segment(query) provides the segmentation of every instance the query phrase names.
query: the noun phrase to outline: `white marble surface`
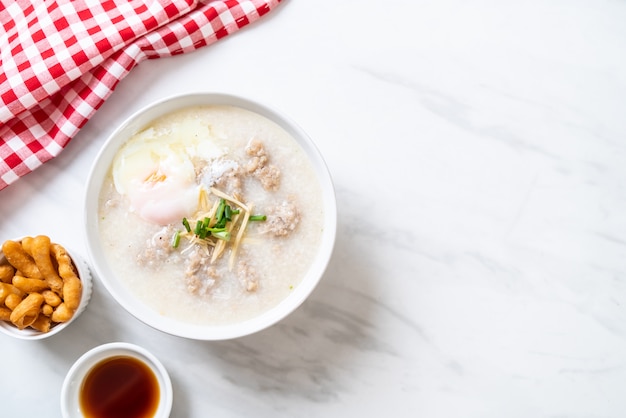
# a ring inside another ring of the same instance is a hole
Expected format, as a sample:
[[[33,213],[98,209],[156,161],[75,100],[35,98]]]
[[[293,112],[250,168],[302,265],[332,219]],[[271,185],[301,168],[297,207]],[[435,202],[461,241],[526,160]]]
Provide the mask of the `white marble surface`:
[[[287,0],[259,23],[194,54],[141,63],[119,86],[117,90],[59,157],[0,192],[0,238],[42,233],[73,244],[86,256],[82,223],[83,192],[88,170],[108,134],[131,113],[154,100],[178,93],[199,90],[235,93],[268,102],[285,111],[313,137],[326,159],[337,189],[339,225],[336,248],[325,277],[307,302],[280,324],[252,336],[225,342],[195,342],[167,335],[144,326],[116,304],[97,280],[92,303],[69,331],[45,341],[23,342],[0,335],[2,417],[58,417],[61,383],[74,360],[91,347],[114,340],[141,344],[160,358],[171,373],[175,394],[172,417],[331,417],[384,416],[441,418],[618,417],[626,416],[626,3],[622,0],[551,0],[509,1],[413,0],[320,2]]]

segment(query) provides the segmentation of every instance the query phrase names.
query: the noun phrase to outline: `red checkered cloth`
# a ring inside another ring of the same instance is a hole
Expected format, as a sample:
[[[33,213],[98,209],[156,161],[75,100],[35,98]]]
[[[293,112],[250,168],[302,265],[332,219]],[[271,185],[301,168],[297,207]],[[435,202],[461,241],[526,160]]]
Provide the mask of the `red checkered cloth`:
[[[260,18],[279,4],[280,0],[11,0],[0,0],[0,190],[59,154],[79,130],[112,93],[118,82],[143,60],[182,54],[213,43]]]

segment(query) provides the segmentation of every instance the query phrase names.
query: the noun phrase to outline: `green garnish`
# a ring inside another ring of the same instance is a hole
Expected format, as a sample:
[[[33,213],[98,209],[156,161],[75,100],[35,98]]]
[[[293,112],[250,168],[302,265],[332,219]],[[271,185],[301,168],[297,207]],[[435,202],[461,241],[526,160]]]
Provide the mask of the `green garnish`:
[[[184,217],[182,220],[182,223],[185,228],[187,232],[191,232],[191,228],[187,219],[187,218]]]
[[[216,220],[218,223],[222,220],[226,205],[226,203],[225,199],[221,198],[216,212]]]
[[[229,241],[231,236],[230,232],[223,230],[221,231],[215,232],[211,235],[217,238],[221,239],[225,241]]]
[[[204,239],[208,236],[211,235],[211,228],[209,228],[210,218],[206,217],[204,217],[201,221],[199,220],[197,221],[195,230],[194,231],[195,235],[197,235],[200,239]]]
[[[177,249],[180,243],[180,231],[178,230],[176,230],[172,240],[172,247]]]
[[[235,198],[215,189],[211,189],[212,193],[219,197],[219,202],[213,202],[214,211],[204,213],[213,217],[209,218],[203,214],[196,215],[203,218],[189,220],[185,217],[182,218],[182,224],[186,230],[176,230],[172,238],[172,247],[179,248],[181,238],[185,238],[194,243],[214,247],[211,256],[211,264],[221,255],[228,244],[231,248],[229,268],[232,268],[236,252],[241,241],[248,221],[263,221],[267,219],[266,215],[250,215],[251,209]],[[241,213],[246,213],[243,221],[238,222],[239,218],[234,216]],[[203,206],[205,210],[209,202],[205,201]],[[196,222],[192,229],[191,222]]]

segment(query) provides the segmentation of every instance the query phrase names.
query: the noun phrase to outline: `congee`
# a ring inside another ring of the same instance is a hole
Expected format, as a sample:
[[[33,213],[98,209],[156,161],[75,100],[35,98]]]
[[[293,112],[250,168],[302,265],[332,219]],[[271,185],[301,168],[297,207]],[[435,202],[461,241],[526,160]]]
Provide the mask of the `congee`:
[[[298,286],[317,253],[321,238],[324,217],[320,185],[304,150],[284,129],[263,116],[239,107],[217,105],[185,108],[157,119],[126,142],[117,152],[100,192],[98,228],[107,260],[115,274],[128,290],[158,313],[187,323],[213,325],[227,324],[252,318],[274,307]]]

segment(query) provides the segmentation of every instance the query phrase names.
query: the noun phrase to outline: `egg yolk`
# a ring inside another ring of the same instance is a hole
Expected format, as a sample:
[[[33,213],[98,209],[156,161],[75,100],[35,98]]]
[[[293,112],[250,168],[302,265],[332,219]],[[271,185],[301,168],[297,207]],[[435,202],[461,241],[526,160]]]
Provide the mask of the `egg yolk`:
[[[196,184],[194,167],[186,154],[176,147],[154,141],[136,141],[120,150],[114,162],[113,169],[114,184],[118,192],[128,198],[130,203],[130,209],[146,221],[161,225],[165,225],[179,221],[184,217],[194,213],[197,207],[198,197],[200,187]]]

